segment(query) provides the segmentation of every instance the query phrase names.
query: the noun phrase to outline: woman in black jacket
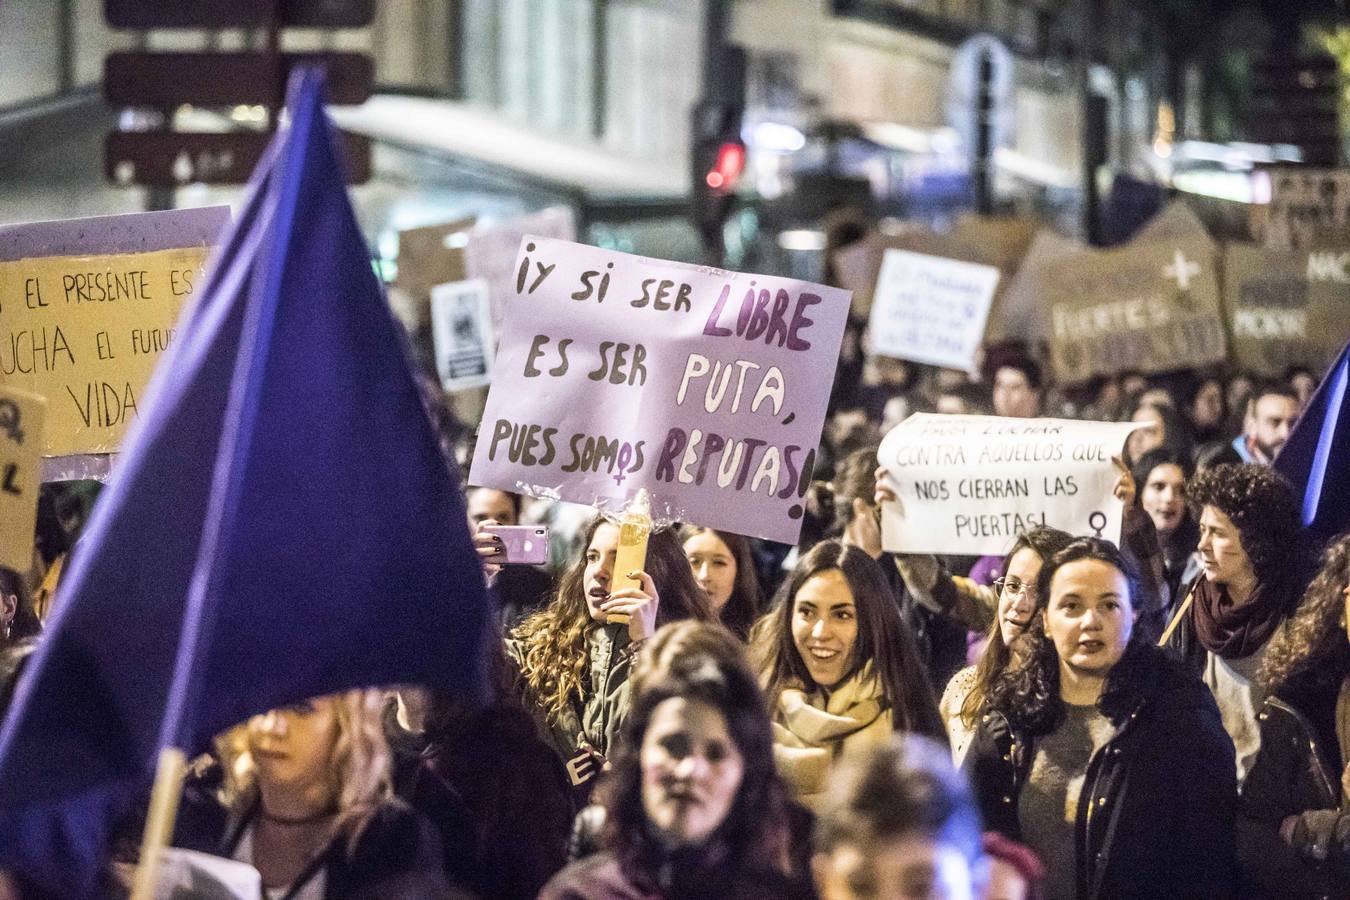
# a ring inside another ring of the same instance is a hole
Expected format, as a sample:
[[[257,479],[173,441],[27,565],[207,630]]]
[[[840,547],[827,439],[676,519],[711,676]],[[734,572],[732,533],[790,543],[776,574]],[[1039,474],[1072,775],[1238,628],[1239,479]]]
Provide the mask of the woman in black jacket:
[[[1350,888],[1350,812],[1347,808],[1347,759],[1350,755],[1350,649],[1345,626],[1346,607],[1350,602],[1350,535],[1343,535],[1326,550],[1321,569],[1286,629],[1277,633],[1264,660],[1262,674],[1273,691],[1260,713],[1261,749],[1244,782],[1239,806],[1238,829],[1239,858],[1253,896],[1316,897],[1344,895]]]
[[[1144,629],[1135,629],[1134,578],[1116,546],[1097,538],[1077,539],[1045,562],[1037,581],[1038,608],[1026,633],[1025,661],[994,684],[966,760],[987,826],[1034,848],[1047,864],[1047,897],[1223,898],[1234,895],[1236,876],[1233,823],[1236,794],[1232,745],[1222,727],[1215,701],[1201,683],[1155,647]]]

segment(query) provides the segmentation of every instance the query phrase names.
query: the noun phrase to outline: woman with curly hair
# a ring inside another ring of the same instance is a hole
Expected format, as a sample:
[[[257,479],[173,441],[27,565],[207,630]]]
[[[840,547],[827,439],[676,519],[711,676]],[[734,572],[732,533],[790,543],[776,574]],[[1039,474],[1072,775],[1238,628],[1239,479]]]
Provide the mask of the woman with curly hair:
[[[711,609],[718,621],[745,641],[751,627],[762,612],[763,598],[749,539],[739,534],[697,526],[686,526],[681,532],[682,544],[695,578],[708,597]]]
[[[1259,717],[1262,736],[1260,750],[1243,784],[1238,819],[1239,858],[1255,896],[1322,897],[1343,893],[1350,880],[1350,643],[1347,639],[1346,616],[1350,601],[1350,537],[1347,533],[1333,542],[1324,554],[1321,568],[1287,627],[1274,637],[1264,658],[1260,675],[1271,691]]]
[[[382,696],[376,691],[353,691],[303,701],[253,717],[220,737],[217,744],[225,781],[215,796],[188,788],[174,845],[251,863],[260,873],[268,900],[341,900],[345,898],[448,897],[451,892],[443,871],[441,844],[430,822],[391,795],[390,756],[381,725]]]
[[[670,529],[653,531],[648,542],[646,571],[631,574],[640,580],[640,587],[609,591],[619,539],[619,526],[597,515],[584,532],[584,553],[562,575],[555,598],[543,609],[525,618],[511,633],[505,646],[518,671],[523,702],[540,732],[564,762],[579,807],[585,804],[626,717],[630,699],[628,680],[634,654],[662,623],[687,618],[710,619],[707,597],[697,585],[676,534]],[[621,614],[627,618],[626,624],[608,619]]]
[[[1181,653],[1215,694],[1226,729],[1235,744],[1239,781],[1254,761],[1261,741],[1257,715],[1266,697],[1266,684],[1259,675],[1266,648],[1296,606],[1307,581],[1298,503],[1288,482],[1266,466],[1224,464],[1200,472],[1188,487],[1188,500],[1199,524],[1198,548],[1202,568],[1168,626],[1169,646]]]
[[[539,895],[546,900],[693,900],[697,898],[739,900],[804,897],[811,896],[804,882],[790,878],[785,790],[774,769],[769,722],[762,697],[746,665],[695,650],[681,655],[672,668],[646,682],[626,723],[612,773],[600,791],[605,807],[604,852],[586,857],[563,870]]]
[[[1184,667],[1155,646],[1146,628],[1136,627],[1136,577],[1116,546],[1097,538],[1077,538],[1044,563],[1037,578],[1036,611],[1025,634],[1025,659],[994,683],[965,761],[987,826],[1034,849],[1046,864],[1046,896],[1086,899],[1116,897],[1181,898],[1232,896],[1237,885],[1233,825],[1236,792],[1232,745],[1223,730],[1213,697]]]
[[[889,739],[894,730],[912,731],[942,740],[946,735],[924,667],[879,565],[863,549],[827,539],[801,558],[785,585],[781,601],[769,617],[771,631],[754,650],[763,655],[755,663],[772,709],[776,760],[797,801],[813,809],[823,798],[830,769],[842,755]]]

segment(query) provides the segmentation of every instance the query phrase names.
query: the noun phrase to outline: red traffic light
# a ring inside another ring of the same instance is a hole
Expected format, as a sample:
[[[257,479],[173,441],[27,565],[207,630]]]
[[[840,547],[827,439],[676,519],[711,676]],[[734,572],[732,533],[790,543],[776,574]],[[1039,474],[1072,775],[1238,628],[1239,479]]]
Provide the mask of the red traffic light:
[[[731,191],[744,169],[746,152],[744,145],[736,141],[728,141],[720,145],[715,164],[707,173],[705,179],[707,186],[715,190]]]

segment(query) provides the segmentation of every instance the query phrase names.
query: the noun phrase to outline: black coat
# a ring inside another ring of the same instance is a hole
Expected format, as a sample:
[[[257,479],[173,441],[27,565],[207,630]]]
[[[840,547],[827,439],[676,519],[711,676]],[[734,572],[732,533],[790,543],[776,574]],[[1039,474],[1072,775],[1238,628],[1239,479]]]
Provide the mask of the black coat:
[[[1113,700],[1108,716],[1116,726],[1112,737],[1090,759],[1078,805],[1075,834],[1079,900],[1102,898],[1223,898],[1235,895],[1237,876],[1234,831],[1236,796],[1234,750],[1209,689],[1154,647],[1140,644],[1129,651],[1129,683],[1111,685]],[[1036,737],[1012,725],[1005,714],[991,710],[982,715],[965,761],[987,826],[1019,841],[1018,796],[1031,771]]]
[[[350,853],[345,839],[335,840],[323,853],[319,864],[326,876],[324,900],[437,900],[468,897],[467,893],[452,889],[443,871],[441,842],[430,822],[401,801],[392,799],[383,802],[367,823]],[[230,858],[257,809],[256,804],[243,816],[232,816],[206,795],[186,790],[173,845]]]
[[[1350,861],[1334,859],[1324,862],[1304,860],[1278,833],[1285,818],[1311,810],[1338,808],[1340,799],[1341,754],[1334,726],[1334,714],[1340,679],[1301,678],[1282,687],[1267,700],[1260,715],[1261,748],[1242,786],[1237,826],[1239,860],[1252,897],[1350,897]]]

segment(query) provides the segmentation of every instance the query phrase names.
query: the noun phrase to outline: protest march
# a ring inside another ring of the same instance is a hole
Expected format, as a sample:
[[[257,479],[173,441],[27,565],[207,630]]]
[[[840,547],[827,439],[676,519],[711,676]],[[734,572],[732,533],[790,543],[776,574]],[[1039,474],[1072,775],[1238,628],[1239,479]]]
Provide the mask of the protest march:
[[[900,233],[870,226],[830,244],[822,270],[654,258],[600,239],[565,206],[401,229],[397,273],[372,265],[319,68],[294,67],[284,116],[237,204],[0,225],[0,898],[846,898],[1350,897],[1350,281],[1339,201],[1276,175],[1263,229],[1237,240],[1174,198],[1110,246],[1079,241],[1024,217],[986,212]]]

